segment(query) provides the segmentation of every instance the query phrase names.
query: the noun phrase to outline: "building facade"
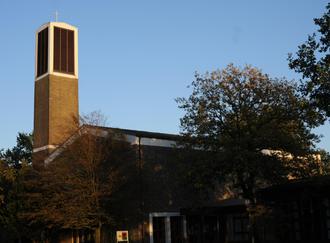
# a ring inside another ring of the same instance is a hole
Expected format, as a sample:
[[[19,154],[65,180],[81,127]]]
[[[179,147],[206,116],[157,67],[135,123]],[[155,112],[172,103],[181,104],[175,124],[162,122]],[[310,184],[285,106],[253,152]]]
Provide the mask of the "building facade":
[[[266,205],[275,202],[277,208],[285,211],[288,217],[283,222],[289,226],[279,228],[288,231],[283,233],[286,241],[276,241],[275,221],[268,218],[259,219],[259,228],[251,230],[251,221],[248,202],[244,200],[232,200],[220,201],[211,195],[207,201],[200,195],[194,191],[192,185],[185,184],[184,175],[185,169],[189,167],[189,160],[184,159],[186,151],[180,146],[181,137],[177,135],[88,125],[79,126],[78,95],[78,29],[71,25],[59,22],[51,22],[41,26],[36,33],[35,76],[33,164],[36,169],[41,169],[60,158],[70,146],[74,144],[86,134],[102,137],[117,133],[123,142],[128,142],[133,152],[131,157],[122,164],[128,179],[124,186],[113,195],[112,211],[115,224],[102,227],[98,242],[118,242],[117,232],[124,232],[123,242],[144,243],[207,243],[250,242],[252,238],[257,242],[330,242],[330,211],[329,182],[315,194],[313,190],[321,187],[313,187],[305,194],[302,186],[293,190],[289,187],[273,188],[264,192],[262,197]],[[50,242],[96,242],[95,232],[83,230],[66,230],[60,231]],[[196,153],[204,153],[200,151],[188,151],[190,158]]]

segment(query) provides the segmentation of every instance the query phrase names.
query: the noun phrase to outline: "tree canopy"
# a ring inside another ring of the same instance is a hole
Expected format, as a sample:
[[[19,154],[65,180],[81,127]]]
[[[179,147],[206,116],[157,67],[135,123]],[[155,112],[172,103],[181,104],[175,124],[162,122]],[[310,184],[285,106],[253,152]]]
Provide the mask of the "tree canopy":
[[[295,55],[289,54],[288,61],[289,59],[289,67],[302,75],[302,84],[301,89],[304,93],[304,94],[309,96],[311,105],[318,109],[323,114],[328,117],[330,117],[330,3],[328,3],[326,7],[326,11],[322,17],[314,19],[314,23],[318,26],[317,32],[308,36],[308,40],[297,48],[298,50]]]
[[[125,181],[125,177],[122,172],[124,163],[132,156],[132,150],[129,143],[121,135],[102,129],[94,124],[103,124],[106,118],[98,112],[94,112],[89,115],[84,116],[84,123],[92,125],[83,125],[77,133],[75,139],[71,142],[60,147],[55,152],[58,156],[52,160],[45,163],[44,167],[37,170],[31,170],[25,174],[24,187],[25,191],[22,197],[24,204],[23,210],[21,210],[21,219],[29,224],[31,228],[37,228],[45,232],[48,238],[59,230],[65,229],[76,230],[86,230],[89,232],[95,232],[95,239],[97,243],[100,238],[100,230],[103,225],[113,225],[112,196]]]
[[[224,69],[202,75],[196,73],[195,78],[191,85],[192,93],[188,98],[177,98],[178,106],[186,112],[181,119],[181,132],[195,148],[210,151],[212,164],[204,167],[212,168],[213,173],[205,173],[209,180],[212,174],[217,176],[218,181],[230,180],[232,184],[245,198],[254,198],[254,192],[256,188],[285,180],[289,175],[297,177],[319,172],[316,160],[306,162],[306,156],[314,152],[314,143],[318,140],[318,136],[312,133],[311,129],[322,121],[322,116],[309,107],[307,99],[300,95],[297,89],[297,85],[284,79],[272,79],[267,75],[262,73],[259,69],[248,66],[240,69],[231,64]],[[304,161],[304,167],[300,166]]]
[[[32,137],[33,137],[32,133],[18,133],[16,141],[16,145],[11,149],[6,149],[8,150],[2,151],[0,149],[0,159],[6,162],[8,165],[13,166],[16,168],[19,168],[23,161],[29,164],[33,163],[32,162]]]
[[[20,197],[24,190],[23,187],[24,175],[29,168],[31,168],[32,154],[32,134],[24,133],[18,133],[16,144],[12,149],[8,149],[4,151],[0,151],[0,241],[10,242],[10,240],[20,239],[26,234],[26,226],[19,218],[19,214],[22,208],[23,202]]]
[[[111,134],[106,137],[99,135],[103,132],[94,130],[84,134],[68,147],[53,161],[46,165],[44,169],[38,172],[39,181],[33,178],[34,182],[38,184],[31,188],[31,193],[39,193],[42,199],[28,195],[28,199],[32,200],[29,204],[39,203],[39,207],[31,210],[26,216],[31,219],[47,222],[49,227],[72,229],[94,229],[98,228],[100,224],[112,224],[111,213],[108,208],[112,193],[121,182],[118,176],[119,171],[118,167],[123,162],[130,150],[126,142],[115,140]]]

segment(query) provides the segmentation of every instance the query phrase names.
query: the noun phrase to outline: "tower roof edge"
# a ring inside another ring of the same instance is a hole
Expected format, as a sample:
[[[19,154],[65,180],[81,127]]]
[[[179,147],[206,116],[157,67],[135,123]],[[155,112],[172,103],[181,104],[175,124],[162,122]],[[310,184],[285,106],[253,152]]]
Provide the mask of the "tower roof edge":
[[[61,28],[77,31],[78,31],[78,28],[77,27],[72,25],[65,22],[54,22],[50,21],[52,22],[47,22],[42,25],[38,28],[36,32],[38,33],[39,32],[45,28],[47,27],[54,26]]]

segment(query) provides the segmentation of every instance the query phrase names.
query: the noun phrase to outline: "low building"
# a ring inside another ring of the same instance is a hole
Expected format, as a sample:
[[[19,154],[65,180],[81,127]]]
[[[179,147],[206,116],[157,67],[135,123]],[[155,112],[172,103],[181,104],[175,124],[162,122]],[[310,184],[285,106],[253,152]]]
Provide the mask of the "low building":
[[[272,209],[272,214],[274,229],[274,235],[277,240],[276,242],[299,242],[303,243],[312,242],[317,242],[321,243],[326,242],[330,242],[330,176],[323,176],[321,177],[315,177],[307,179],[292,181],[286,184],[269,187],[261,190],[259,194],[260,202]]]

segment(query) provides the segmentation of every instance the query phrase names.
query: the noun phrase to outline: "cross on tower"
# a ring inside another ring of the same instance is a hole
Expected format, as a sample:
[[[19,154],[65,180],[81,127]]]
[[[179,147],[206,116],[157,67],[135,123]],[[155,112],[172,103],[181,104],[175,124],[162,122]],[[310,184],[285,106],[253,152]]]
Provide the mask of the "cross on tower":
[[[55,22],[58,22],[58,11],[56,9],[55,14]]]

